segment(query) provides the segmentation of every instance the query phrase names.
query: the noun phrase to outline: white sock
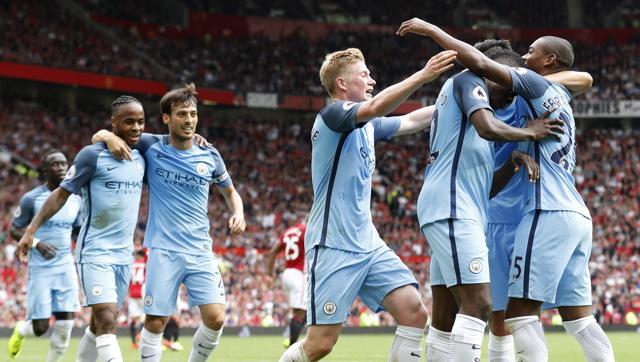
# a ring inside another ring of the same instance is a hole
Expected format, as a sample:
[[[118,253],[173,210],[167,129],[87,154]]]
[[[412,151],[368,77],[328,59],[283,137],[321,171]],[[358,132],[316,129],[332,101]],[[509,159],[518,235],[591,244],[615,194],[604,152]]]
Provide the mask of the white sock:
[[[223,328],[219,330],[213,330],[207,327],[203,324],[200,324],[192,340],[192,348],[190,353],[189,362],[203,362],[207,360],[209,356],[216,348],[219,343]]]
[[[99,356],[102,361],[109,362],[123,362],[123,357],[115,334],[104,334],[96,337],[96,346]]]
[[[484,335],[484,331],[487,323],[477,318],[462,314],[457,314],[454,323],[451,334],[451,339],[453,343],[453,353],[452,357],[454,361],[466,362],[469,361],[471,362],[480,360],[482,344]]]
[[[310,360],[303,348],[302,341],[298,341],[289,347],[283,354],[280,358],[278,362],[310,362]]]
[[[563,326],[568,333],[574,336],[581,346],[587,362],[605,362],[614,361],[614,355],[610,341],[602,329],[593,316],[590,316],[572,321],[563,322]]]
[[[141,360],[143,362],[160,362],[162,355],[162,333],[158,334],[150,332],[145,328],[143,328],[141,334],[141,338],[139,347]]]
[[[516,360],[524,362],[546,362],[548,359],[548,350],[541,323],[540,322],[538,316],[524,316],[514,318],[506,319],[505,322],[512,332],[516,353]]]
[[[489,346],[488,344],[489,352],[488,356],[489,358],[489,362],[515,362],[515,355],[513,339],[513,335],[501,336],[497,336],[490,332],[489,335]]]
[[[444,332],[437,329],[430,325],[426,341],[426,361],[431,362],[450,362],[453,351],[453,343],[451,339],[451,332]]]
[[[422,337],[424,333],[424,329],[398,325],[396,331],[388,358],[388,362],[412,362],[421,360],[421,352],[420,345]]]
[[[70,338],[73,326],[73,320],[56,320],[50,339],[50,349],[48,353],[46,361],[49,362],[56,362],[60,360],[69,345]]]
[[[86,327],[85,332],[81,340],[77,351],[76,362],[96,362],[98,358],[98,352],[96,346],[96,338],[95,333],[91,332],[90,327]]]
[[[22,328],[19,329],[18,332],[21,336],[26,337],[33,336],[34,334],[34,332],[32,322],[31,320],[26,320],[24,324],[23,323]]]

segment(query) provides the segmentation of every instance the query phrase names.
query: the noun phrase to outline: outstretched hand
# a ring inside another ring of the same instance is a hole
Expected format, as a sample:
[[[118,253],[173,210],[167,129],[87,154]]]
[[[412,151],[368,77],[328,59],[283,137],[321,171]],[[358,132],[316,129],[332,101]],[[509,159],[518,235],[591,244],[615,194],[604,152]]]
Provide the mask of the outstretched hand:
[[[431,29],[433,25],[421,19],[417,18],[413,18],[403,22],[400,26],[396,32],[397,35],[403,36],[409,33],[412,33],[425,36],[428,36]]]
[[[439,53],[432,57],[427,63],[423,70],[425,74],[426,83],[430,82],[434,80],[444,73],[448,71],[453,68],[454,64],[453,63],[456,59],[457,52],[451,50],[447,50]]]
[[[550,114],[554,112],[556,108],[552,109],[548,110],[540,117],[536,119],[529,120],[527,128],[529,128],[532,132],[531,140],[536,141],[541,140],[548,137],[551,137],[559,141],[564,133],[564,128],[563,130],[564,122],[556,117],[552,119],[548,118]]]

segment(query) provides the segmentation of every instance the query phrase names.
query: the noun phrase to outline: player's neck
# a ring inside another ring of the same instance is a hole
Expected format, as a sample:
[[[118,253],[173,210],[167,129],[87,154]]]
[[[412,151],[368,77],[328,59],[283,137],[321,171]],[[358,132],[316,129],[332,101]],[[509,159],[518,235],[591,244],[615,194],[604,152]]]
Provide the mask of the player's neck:
[[[193,139],[180,139],[172,135],[170,137],[170,144],[175,148],[179,150],[187,150],[192,148],[193,146]]]
[[[46,184],[45,184],[50,191],[52,191],[59,187],[59,183],[56,183],[58,184],[49,181],[48,180]]]

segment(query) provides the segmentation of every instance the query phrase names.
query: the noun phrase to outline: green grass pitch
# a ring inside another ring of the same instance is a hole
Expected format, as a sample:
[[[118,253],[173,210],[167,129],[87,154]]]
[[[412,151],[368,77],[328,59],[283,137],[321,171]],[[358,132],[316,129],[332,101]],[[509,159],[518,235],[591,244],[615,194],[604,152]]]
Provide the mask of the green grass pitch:
[[[284,338],[276,336],[257,336],[246,338],[241,338],[223,335],[221,343],[210,360],[218,362],[261,361],[277,361],[284,348],[282,344]],[[386,361],[386,356],[392,339],[392,335],[343,335],[330,355],[325,361]],[[547,333],[547,340],[550,352],[550,361],[584,361],[582,353],[578,344],[571,336],[563,333]],[[640,361],[640,334],[631,332],[612,332],[608,334],[612,342],[618,362],[633,361]],[[16,361],[43,361],[47,353],[49,347],[47,339],[41,339],[31,338],[26,341],[22,353]],[[165,351],[162,360],[169,362],[182,362],[187,360],[190,347],[190,338],[186,336],[180,339],[186,350],[182,352]],[[119,336],[119,338],[125,361],[138,361],[138,353],[130,347],[129,338],[125,336]],[[80,338],[74,338],[62,361],[73,361]],[[4,338],[0,340],[0,361],[8,361],[7,352],[7,345],[8,339]],[[485,336],[485,342],[482,359],[486,361],[486,345],[489,337]]]

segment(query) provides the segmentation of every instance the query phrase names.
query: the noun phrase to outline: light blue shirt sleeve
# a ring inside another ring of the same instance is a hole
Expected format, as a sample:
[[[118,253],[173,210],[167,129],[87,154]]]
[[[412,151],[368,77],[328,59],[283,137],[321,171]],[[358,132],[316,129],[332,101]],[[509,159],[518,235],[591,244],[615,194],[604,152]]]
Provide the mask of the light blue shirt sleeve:
[[[94,145],[90,145],[83,148],[76,156],[72,165],[69,169],[63,181],[61,182],[60,186],[71,193],[78,194],[84,185],[85,186],[91,179],[95,173],[98,155],[102,150],[106,149],[105,144],[101,142]]]
[[[400,126],[401,121],[401,117],[378,117],[371,121],[373,125],[374,129],[374,137],[375,141],[382,140],[388,141],[396,134]]]
[[[345,101],[336,101],[323,109],[320,114],[325,124],[333,131],[341,133],[347,132],[356,128],[356,116],[360,103],[349,102]]]
[[[474,112],[480,109],[487,109],[493,112],[493,111],[489,103],[488,93],[484,80],[475,74],[469,71],[467,71],[462,73],[453,80],[453,86],[452,93],[461,110],[466,116],[469,119]]]
[[[34,203],[35,199],[30,193],[26,193],[20,200],[19,207],[15,210],[12,225],[17,228],[22,228],[27,227],[34,215]]]
[[[232,185],[232,180],[227,170],[221,155],[218,150],[214,148],[210,148],[212,156],[214,161],[215,167],[212,173],[212,178],[211,183],[215,185],[219,188],[226,188]]]
[[[519,68],[507,67],[511,75],[512,81],[512,89],[515,93],[528,99],[534,99],[542,96],[550,86],[550,82],[540,75],[535,72],[525,68]]]

